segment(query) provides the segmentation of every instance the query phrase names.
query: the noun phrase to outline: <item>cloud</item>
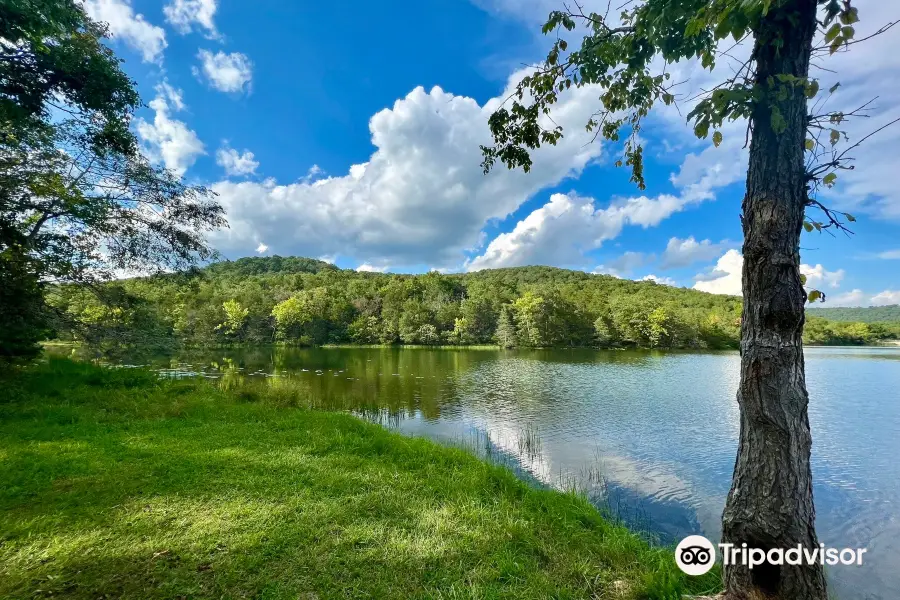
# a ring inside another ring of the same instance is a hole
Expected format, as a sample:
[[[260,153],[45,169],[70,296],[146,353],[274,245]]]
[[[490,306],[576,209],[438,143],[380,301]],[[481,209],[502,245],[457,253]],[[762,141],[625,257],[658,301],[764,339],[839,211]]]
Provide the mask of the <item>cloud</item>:
[[[300,181],[304,183],[309,183],[324,175],[325,171],[316,164],[313,164],[307,172],[307,174],[300,178]],[[352,176],[354,167],[358,167],[360,165],[353,165],[350,170]]]
[[[213,39],[220,38],[219,34],[214,23],[214,18],[217,8],[216,0],[174,0],[162,8],[166,19],[179,33],[184,34],[192,32],[195,26],[204,31],[206,36]]]
[[[618,201],[605,208],[596,208],[593,198],[582,198],[575,195],[553,194],[547,204],[531,213],[517,224],[512,231],[498,235],[488,246],[483,253],[465,264],[468,270],[475,270],[536,264],[571,265],[584,261],[584,252],[600,247],[602,243],[618,236],[626,225],[648,227],[655,226],[670,215],[683,209],[689,202],[671,195],[663,195],[652,199],[645,196]],[[607,266],[612,272],[620,272],[613,263]]]
[[[882,306],[900,304],[900,290],[896,291],[892,290],[885,290],[872,297],[870,303],[875,306]]]
[[[900,249],[895,250],[885,251],[878,254],[877,257],[881,259],[891,260],[892,259],[900,259]]]
[[[358,266],[355,270],[359,272],[373,272],[382,273],[387,272],[388,266],[375,266],[367,263],[363,263]]]
[[[725,242],[714,244],[708,239],[697,242],[693,236],[686,239],[680,239],[674,236],[668,241],[666,249],[662,256],[661,269],[672,269],[689,266],[697,262],[703,262],[711,260],[717,256],[729,245]]]
[[[900,291],[888,290],[872,295],[866,294],[860,289],[855,289],[850,292],[834,295],[826,295],[826,299],[822,306],[831,307],[839,307],[882,306],[900,304]]]
[[[653,255],[648,255],[642,252],[626,251],[622,255],[608,263],[609,267],[618,271],[625,272],[629,272],[645,264],[654,259]]]
[[[588,88],[561,95],[554,117],[571,131],[557,146],[546,146],[535,152],[535,164],[530,174],[499,167],[486,176],[480,166],[479,145],[491,142],[487,119],[507,96],[510,90],[480,106],[475,100],[443,91],[439,86],[427,91],[420,86],[371,118],[369,126],[375,150],[366,162],[351,166],[346,174],[280,185],[273,180],[262,182],[219,182],[212,186],[226,210],[231,228],[210,237],[220,250],[238,255],[247,253],[259,239],[278,239],[280,252],[308,256],[339,253],[372,264],[412,265],[427,264],[440,268],[460,266],[465,252],[481,244],[483,227],[490,220],[504,218],[537,192],[578,173],[601,152],[600,144],[587,144],[590,138],[582,126],[594,110],[597,90]]]
[[[823,287],[838,288],[845,275],[845,271],[842,269],[832,272],[827,271],[820,263],[814,266],[800,264],[800,273],[806,276],[806,288],[811,289],[818,289]]]
[[[591,272],[594,274],[603,275],[607,275],[621,279],[624,279],[624,274],[617,270],[604,264],[600,264],[595,267]]]
[[[716,294],[742,295],[742,273],[743,259],[741,253],[735,249],[731,249],[721,256],[712,269],[695,277],[694,289]],[[805,264],[800,264],[800,272],[807,277],[806,289],[838,288],[845,275],[845,270],[829,271],[820,264],[813,266]]]
[[[207,50],[201,49],[197,56],[201,63],[200,69],[193,67],[194,74],[199,77],[201,73],[215,89],[225,92],[237,93],[250,90],[252,78],[252,63],[246,55],[238,52],[228,53],[221,51],[214,54]]]
[[[204,146],[196,134],[181,121],[172,118],[170,114],[184,109],[181,91],[170,86],[166,81],[156,87],[157,95],[148,105],[156,113],[152,123],[140,118],[136,119],[136,127],[138,134],[147,145],[147,153],[152,160],[163,163],[166,167],[180,176],[193,164],[199,155],[205,154]]]
[[[659,277],[653,274],[649,274],[639,279],[642,281],[652,281],[660,285],[665,285],[675,287],[677,287],[677,282],[673,279],[669,277]]]
[[[268,249],[268,246],[261,242],[256,249],[256,253],[261,254],[265,253]]]
[[[678,174],[672,177],[672,184],[681,189],[679,195],[662,194],[654,198],[644,196],[614,201],[606,208],[596,208],[594,199],[554,194],[548,203],[533,212],[517,224],[512,231],[500,235],[491,242],[482,254],[467,263],[469,270],[536,264],[575,264],[584,260],[583,253],[599,247],[605,242],[618,236],[626,225],[654,227],[670,216],[689,207],[714,198],[714,190],[736,182],[741,174],[739,170],[725,168],[722,163],[729,161],[729,153],[723,152],[716,161],[708,160],[702,164],[691,162],[688,171],[683,165]],[[604,265],[613,273],[622,273],[614,264]]]
[[[853,289],[852,291],[834,295],[826,295],[826,299],[825,304],[828,306],[862,306],[866,299],[864,292],[860,289]]]
[[[706,273],[698,275],[697,279],[693,287],[694,289],[715,294],[741,295],[742,291],[741,277],[742,265],[742,255],[737,250],[731,249],[718,259],[714,268]]]
[[[246,149],[241,153],[231,147],[225,142],[222,147],[217,150],[216,157],[217,164],[224,168],[227,175],[232,176],[238,176],[254,174],[259,164],[255,158],[253,153]]]
[[[144,62],[156,63],[161,61],[163,51],[167,45],[163,29],[148,22],[142,14],[135,14],[129,0],[84,0],[84,7],[90,18],[96,21],[107,23],[114,39],[120,39],[133,49],[140,53]]]

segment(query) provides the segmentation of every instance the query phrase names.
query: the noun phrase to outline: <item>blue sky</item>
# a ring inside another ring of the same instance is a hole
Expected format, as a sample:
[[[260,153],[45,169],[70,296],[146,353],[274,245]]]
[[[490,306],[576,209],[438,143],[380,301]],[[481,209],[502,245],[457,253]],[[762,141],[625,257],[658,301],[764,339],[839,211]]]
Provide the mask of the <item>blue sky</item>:
[[[487,177],[481,174],[479,144],[490,141],[486,121],[530,63],[540,60],[548,44],[540,35],[540,20],[558,4],[555,0],[473,0],[303,2],[204,0],[85,0],[89,14],[110,24],[112,43],[147,104],[133,124],[149,156],[195,182],[213,187],[227,211],[231,227],[210,237],[227,258],[272,254],[320,257],[346,268],[415,272],[436,269],[456,271],[530,264],[549,264],[724,293],[740,293],[740,204],[746,172],[743,123],[726,126],[721,148],[693,137],[682,116],[672,109],[655,111],[644,129],[647,189],[641,193],[628,181],[628,172],[612,167],[618,147],[589,141],[582,127],[597,105],[598,90],[585,88],[563,96],[553,116],[568,132],[559,146],[538,150],[532,174],[510,173],[501,167]],[[801,262],[811,284],[826,292],[832,306],[900,303],[900,199],[894,181],[900,132],[894,127],[861,148],[857,170],[844,175],[826,200],[857,217],[856,236],[803,235]],[[830,108],[848,107],[870,97],[897,98],[900,84],[885,73],[900,74],[899,35],[893,32],[835,56],[818,73],[825,88],[839,80],[843,85]],[[709,73],[687,62],[673,67],[679,79],[684,78],[682,114],[687,113],[691,91],[705,88],[730,70]],[[894,16],[888,2],[860,1],[861,32],[871,31]],[[875,109],[869,122],[848,126],[848,135],[857,137],[900,114],[886,101]]]

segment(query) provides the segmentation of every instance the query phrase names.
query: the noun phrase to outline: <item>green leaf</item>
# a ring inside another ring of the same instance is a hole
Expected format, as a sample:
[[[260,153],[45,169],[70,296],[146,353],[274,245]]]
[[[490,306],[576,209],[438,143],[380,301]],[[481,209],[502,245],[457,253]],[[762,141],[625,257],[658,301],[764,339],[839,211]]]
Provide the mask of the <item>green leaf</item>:
[[[806,150],[811,151],[814,149],[815,145],[815,141],[811,138],[807,138],[805,142],[805,146]]]
[[[846,26],[841,28],[841,32],[842,36],[845,40],[849,40],[853,38],[855,34],[854,28],[850,26]]]
[[[826,33],[824,38],[825,42],[832,42],[840,34],[841,30],[841,24],[835,23]]]
[[[804,221],[803,224],[804,229],[808,232],[812,232],[813,230],[813,225],[808,221]]]
[[[832,42],[829,49],[830,54],[834,54],[838,50],[839,50],[844,41],[842,37],[836,37]]]
[[[842,83],[838,82],[829,88],[829,93],[832,94],[842,85],[840,84]]]
[[[708,136],[709,124],[709,120],[704,120],[697,123],[694,128],[695,135],[699,138],[705,138]]]
[[[837,177],[836,173],[830,173],[824,177],[823,182],[826,186],[831,187],[833,186],[836,181]]]
[[[830,132],[830,137],[829,135],[830,142],[832,146],[836,145],[840,140],[840,133],[837,129],[832,129]]]
[[[850,222],[855,222],[856,220],[856,218],[851,214],[847,213],[843,213],[846,219]]]
[[[806,87],[806,97],[809,99],[814,98],[817,94],[819,90],[819,84],[817,80],[812,80]]]
[[[821,299],[822,302],[824,302],[825,298],[824,294],[818,290],[811,290],[808,295],[808,301],[811,303]]]
[[[721,143],[723,139],[723,134],[719,131],[715,131],[712,137],[712,141],[713,141],[715,147],[718,147]]]
[[[850,25],[859,21],[858,12],[857,8],[852,7],[847,11],[845,11],[840,14],[840,21],[845,25]]]
[[[803,274],[801,272],[800,277],[801,285],[805,285],[807,281],[807,277]]]
[[[773,106],[771,112],[771,116],[770,121],[772,129],[777,134],[783,133],[787,126],[787,124],[780,110],[777,106]]]

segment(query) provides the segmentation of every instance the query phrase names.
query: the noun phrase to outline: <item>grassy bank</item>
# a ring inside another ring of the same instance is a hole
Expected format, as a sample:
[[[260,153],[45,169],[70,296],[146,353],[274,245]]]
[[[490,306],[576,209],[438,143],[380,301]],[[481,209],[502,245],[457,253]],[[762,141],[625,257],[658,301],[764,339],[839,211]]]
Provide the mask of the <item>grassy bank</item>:
[[[591,598],[678,598],[683,591],[700,592],[719,586],[715,572],[701,579],[688,579],[677,570],[669,550],[652,548],[623,528],[609,523],[585,501],[572,495],[530,488],[504,469],[483,463],[463,451],[397,435],[347,415],[298,409],[291,397],[227,394],[203,381],[160,381],[151,373],[131,369],[109,370],[63,360],[50,361],[0,378],[0,597],[129,598]]]

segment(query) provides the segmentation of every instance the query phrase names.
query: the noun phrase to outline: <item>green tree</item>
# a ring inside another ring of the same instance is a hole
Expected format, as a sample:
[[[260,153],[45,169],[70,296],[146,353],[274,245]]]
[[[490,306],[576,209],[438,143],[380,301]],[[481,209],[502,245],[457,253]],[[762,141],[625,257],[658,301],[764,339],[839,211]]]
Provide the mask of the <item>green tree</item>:
[[[607,347],[613,345],[618,342],[619,337],[610,317],[608,314],[602,314],[595,319],[594,326],[595,338],[598,344],[602,347]]]
[[[272,313],[276,323],[276,331],[279,338],[285,340],[294,340],[304,344],[322,344],[328,341],[329,329],[333,322],[332,317],[336,315],[334,311],[335,305],[330,301],[327,287],[318,287],[307,290],[303,290],[286,300],[278,304],[273,308]]]
[[[403,303],[402,313],[399,320],[399,336],[404,343],[411,344],[425,343],[420,340],[421,328],[426,325],[432,325],[433,317],[426,304],[417,298],[412,298]]]
[[[216,329],[231,337],[238,337],[242,332],[247,322],[249,314],[249,309],[242,306],[239,302],[234,299],[230,299],[222,304],[225,316],[225,320]]]
[[[87,282],[113,278],[116,273],[181,268],[213,256],[203,232],[225,225],[223,212],[207,189],[184,185],[180,179],[164,169],[153,167],[141,154],[129,123],[140,102],[134,83],[122,72],[118,58],[103,44],[107,29],[87,17],[81,4],[70,0],[42,0],[34,2],[0,0],[0,153],[0,268],[5,279],[19,278],[10,285],[44,295],[46,282]],[[0,306],[0,312],[13,312],[21,317],[17,328],[0,328],[0,345],[4,354],[21,343],[7,340],[6,334],[20,336],[28,330],[35,341],[48,310],[21,310],[9,304]],[[21,318],[25,316],[35,319],[30,329]]]
[[[529,291],[513,302],[513,312],[517,330],[517,337],[522,345],[537,347],[550,345],[550,308],[544,298]]]
[[[474,339],[471,333],[471,328],[468,319],[464,317],[455,318],[454,327],[447,335],[449,342],[459,345],[463,345],[473,343]]]
[[[40,352],[38,341],[47,335],[49,327],[49,316],[44,302],[43,285],[35,275],[37,269],[29,263],[33,260],[23,253],[20,247],[15,246],[5,248],[0,251],[0,360],[7,361],[20,358],[27,359],[37,356]]]
[[[348,334],[350,339],[357,344],[378,344],[380,331],[377,317],[370,315],[360,315],[348,326]]]
[[[805,292],[799,268],[800,232],[842,227],[851,217],[826,208],[815,196],[820,187],[834,186],[837,168],[847,168],[847,153],[832,149],[843,137],[837,126],[855,113],[811,113],[807,101],[820,95],[820,82],[809,74],[811,56],[836,51],[853,41],[858,13],[851,0],[646,0],[625,3],[617,23],[609,22],[607,14],[586,13],[579,7],[551,13],[542,31],[555,37],[544,64],[518,84],[510,106],[501,106],[488,120],[495,145],[482,147],[486,172],[499,160],[509,168],[531,169],[530,151],[544,144],[555,144],[564,133],[549,116],[560,94],[573,86],[600,85],[599,107],[585,126],[610,142],[625,138],[622,158],[616,164],[630,167],[632,180],[643,190],[643,149],[639,139],[643,123],[655,103],[673,104],[676,100],[665,65],[697,57],[705,69],[714,70],[726,47],[749,39],[753,48],[746,62],[704,93],[687,115],[697,136],[721,144],[724,121],[747,119],[750,157],[742,217],[744,241],[741,379],[738,394],[741,417],[740,443],[731,490],[723,516],[723,541],[762,548],[819,546],[815,530],[810,461],[810,439],[802,346],[805,301],[822,297],[818,291]],[[724,570],[726,593],[730,599],[758,595],[807,600],[827,598],[822,565],[790,565],[754,570],[736,564]],[[588,32],[577,31],[581,47],[569,49],[567,37],[580,23]],[[815,208],[824,213],[824,222],[815,221],[808,210]],[[813,46],[817,30],[823,35],[824,47]]]
[[[517,332],[512,310],[508,305],[504,305],[500,311],[494,336],[497,344],[504,348],[514,348],[517,344]]]
[[[465,323],[461,336],[469,340],[463,343],[483,343],[491,341],[497,322],[498,313],[490,299],[476,294],[481,290],[470,287],[468,296],[460,303],[460,312]]]

